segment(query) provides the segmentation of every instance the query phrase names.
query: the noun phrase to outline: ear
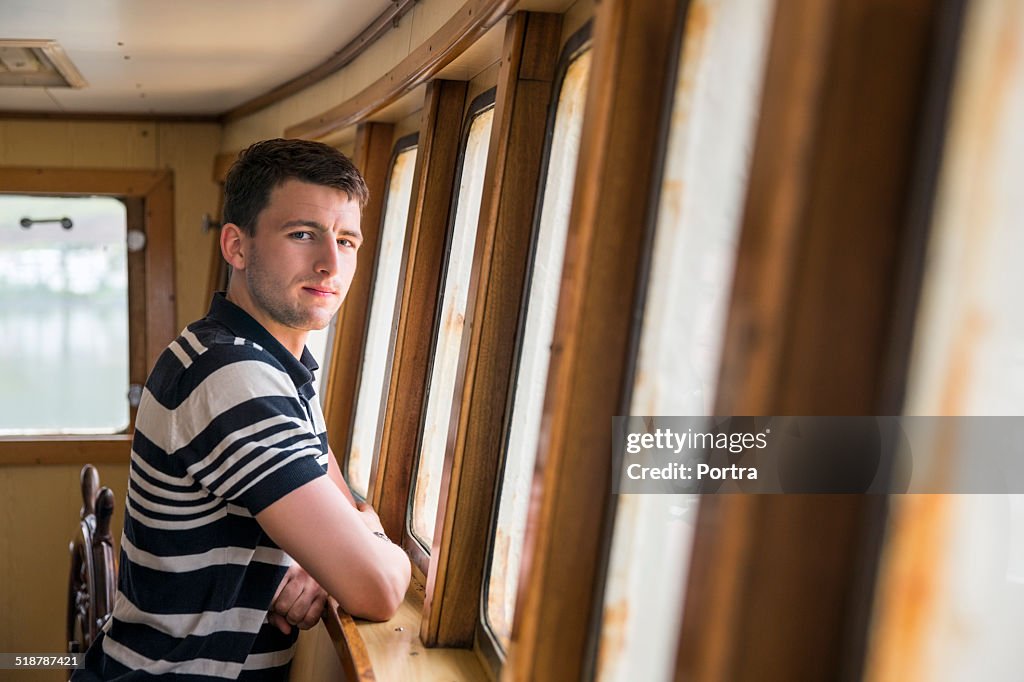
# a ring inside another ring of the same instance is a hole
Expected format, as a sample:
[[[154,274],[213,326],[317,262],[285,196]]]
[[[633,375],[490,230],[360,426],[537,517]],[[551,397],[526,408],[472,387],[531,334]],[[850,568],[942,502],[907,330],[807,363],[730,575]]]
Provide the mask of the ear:
[[[233,223],[227,223],[222,226],[220,234],[220,248],[225,261],[231,265],[234,270],[244,270],[246,262],[246,244],[247,236],[243,230],[237,225]]]

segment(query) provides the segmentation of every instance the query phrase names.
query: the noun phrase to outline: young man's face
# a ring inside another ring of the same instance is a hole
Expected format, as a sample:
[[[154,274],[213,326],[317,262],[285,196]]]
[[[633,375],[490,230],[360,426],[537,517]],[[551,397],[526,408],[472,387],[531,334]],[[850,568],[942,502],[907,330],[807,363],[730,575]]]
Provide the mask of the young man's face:
[[[285,339],[304,339],[307,331],[326,327],[344,299],[355,271],[357,250],[362,240],[360,229],[360,205],[343,191],[332,188],[289,179],[272,191],[268,204],[258,216],[254,237],[248,237],[244,268],[235,274],[244,277],[253,310],[248,311],[269,331],[288,345]]]

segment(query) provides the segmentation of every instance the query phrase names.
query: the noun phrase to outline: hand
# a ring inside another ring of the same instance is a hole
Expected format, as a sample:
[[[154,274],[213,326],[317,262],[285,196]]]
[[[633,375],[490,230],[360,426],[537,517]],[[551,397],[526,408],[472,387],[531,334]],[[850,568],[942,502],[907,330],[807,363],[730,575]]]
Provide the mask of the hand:
[[[268,615],[268,621],[286,635],[291,633],[292,625],[304,630],[312,628],[320,619],[326,604],[327,594],[319,584],[298,564],[293,564],[288,570],[274,596]]]
[[[356,507],[363,522],[371,532],[378,532],[385,533],[378,515],[370,504],[364,501],[356,502]]]

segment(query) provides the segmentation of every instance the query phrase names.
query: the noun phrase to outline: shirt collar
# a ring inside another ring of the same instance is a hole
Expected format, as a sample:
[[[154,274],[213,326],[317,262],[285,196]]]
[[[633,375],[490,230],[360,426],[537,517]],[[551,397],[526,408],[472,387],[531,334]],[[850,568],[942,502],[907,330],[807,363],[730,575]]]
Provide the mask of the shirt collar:
[[[244,310],[226,298],[224,292],[218,292],[214,294],[207,317],[221,323],[237,336],[247,339],[260,345],[274,356],[286,370],[297,388],[303,389],[303,395],[308,398],[312,396],[313,373],[320,367],[307,347],[303,347],[302,357],[298,359],[255,319]]]

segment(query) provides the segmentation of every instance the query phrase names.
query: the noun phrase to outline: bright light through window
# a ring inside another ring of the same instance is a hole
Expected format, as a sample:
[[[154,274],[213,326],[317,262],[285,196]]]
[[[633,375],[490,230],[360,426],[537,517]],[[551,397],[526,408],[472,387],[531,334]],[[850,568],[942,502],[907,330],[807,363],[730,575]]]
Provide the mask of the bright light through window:
[[[128,283],[126,241],[126,208],[119,200],[105,197],[73,198],[0,195],[0,368],[0,434],[85,433],[113,433],[125,430],[129,423]],[[59,222],[64,217],[70,220],[70,230]],[[37,221],[24,228],[22,220]]]
[[[376,273],[374,283],[352,435],[352,444],[348,457],[348,481],[355,491],[365,498],[368,494],[372,463],[378,446],[388,386],[387,370],[391,347],[392,331],[396,318],[401,283],[400,278],[403,249],[415,168],[416,148],[409,148],[397,155],[391,172]]]

